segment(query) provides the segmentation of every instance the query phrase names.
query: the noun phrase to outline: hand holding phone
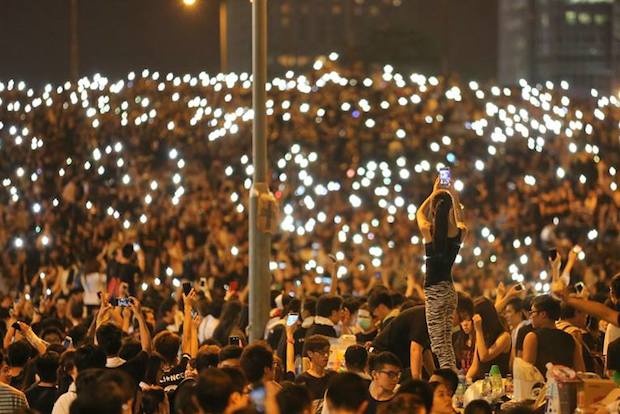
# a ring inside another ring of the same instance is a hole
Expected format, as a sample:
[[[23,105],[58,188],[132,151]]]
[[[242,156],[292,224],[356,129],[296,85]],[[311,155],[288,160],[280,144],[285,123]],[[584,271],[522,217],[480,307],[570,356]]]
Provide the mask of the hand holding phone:
[[[554,261],[556,259],[557,255],[557,248],[553,247],[555,248],[552,248],[548,249],[548,258],[552,261]]]
[[[241,347],[242,346],[240,337],[238,336],[230,336],[229,339],[229,345],[233,345]]]
[[[261,384],[253,388],[250,392],[250,399],[255,409],[260,413],[265,412],[265,404],[266,392],[264,386]]]
[[[579,282],[575,284],[574,287],[577,294],[581,295],[585,288],[585,284],[583,282]]]
[[[298,322],[299,318],[299,314],[296,312],[290,312],[287,317],[286,324],[288,327],[292,326]]]
[[[187,296],[190,292],[192,288],[192,286],[191,282],[183,282],[182,286],[184,294]]]
[[[452,179],[451,174],[451,170],[448,168],[441,168],[439,172],[439,187],[443,188],[447,188],[450,187]]]

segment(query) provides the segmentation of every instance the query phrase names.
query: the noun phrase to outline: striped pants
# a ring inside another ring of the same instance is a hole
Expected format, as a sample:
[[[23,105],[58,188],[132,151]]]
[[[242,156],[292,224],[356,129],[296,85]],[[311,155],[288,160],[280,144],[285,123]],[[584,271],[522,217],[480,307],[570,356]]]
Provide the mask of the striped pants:
[[[456,309],[457,303],[457,294],[451,281],[444,281],[424,288],[424,292],[426,297],[426,318],[429,336],[431,341],[432,352],[435,354],[439,361],[440,368],[449,368],[456,371],[456,361],[451,337],[453,314]]]

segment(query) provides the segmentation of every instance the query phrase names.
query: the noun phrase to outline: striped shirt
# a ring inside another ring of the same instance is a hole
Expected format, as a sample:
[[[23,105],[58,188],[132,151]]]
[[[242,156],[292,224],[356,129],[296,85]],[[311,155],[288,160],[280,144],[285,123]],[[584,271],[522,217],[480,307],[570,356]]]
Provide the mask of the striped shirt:
[[[28,408],[28,404],[24,393],[4,383],[0,383],[0,414],[12,414],[16,410],[20,408],[24,407]]]

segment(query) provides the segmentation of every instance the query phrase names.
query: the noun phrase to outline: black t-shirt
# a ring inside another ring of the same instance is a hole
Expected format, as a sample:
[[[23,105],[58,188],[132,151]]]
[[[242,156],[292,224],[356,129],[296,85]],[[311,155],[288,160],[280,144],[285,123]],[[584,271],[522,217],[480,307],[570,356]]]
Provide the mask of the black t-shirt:
[[[308,329],[305,336],[306,339],[313,335],[324,335],[322,336],[337,338],[338,336],[333,326],[321,324],[313,323]]]
[[[42,414],[47,414],[51,413],[57,398],[57,389],[55,386],[51,387],[42,387],[34,383],[25,393],[30,408],[35,410]]]
[[[424,287],[431,286],[444,281],[448,281],[452,282],[452,277],[451,273],[452,267],[460,249],[461,241],[461,230],[457,235],[457,236],[447,239],[447,249],[445,254],[436,252],[432,243],[425,244],[425,253],[426,275],[424,281]]]
[[[129,290],[129,294],[133,296],[136,294],[136,281],[140,274],[140,269],[135,265],[131,263],[127,263],[125,264],[118,264],[117,270],[119,279],[123,282],[128,284]]]
[[[382,331],[377,336],[373,342],[374,348],[378,351],[389,351],[393,353],[398,357],[405,368],[410,367],[410,346],[412,341],[417,343],[425,349],[430,349],[430,340],[428,334],[424,305],[420,305],[408,309],[402,312]]]
[[[391,401],[391,398],[390,400],[380,401],[375,399],[371,396],[369,394],[368,405],[365,414],[375,414],[382,405],[385,405]]]
[[[374,340],[379,332],[377,330],[373,330],[373,331],[366,333],[361,332],[356,334],[356,339],[357,343],[364,345],[366,342],[370,342]]]
[[[167,392],[173,392],[177,387],[185,378],[185,371],[188,364],[191,358],[188,354],[183,354],[179,363],[175,366],[169,369],[163,371],[159,384]]]
[[[533,330],[537,337],[537,357],[534,365],[538,368],[542,375],[546,377],[546,364],[550,362],[555,365],[556,364],[563,365],[570,368],[574,368],[574,361],[575,339],[569,334],[559,329],[542,328]]]
[[[516,342],[515,347],[516,356],[518,353],[523,351],[523,345],[525,337],[528,333],[533,331],[534,329],[532,325],[531,324],[527,324],[518,329]]]
[[[295,382],[306,386],[310,393],[312,401],[313,400],[323,399],[329,382],[333,375],[335,375],[335,371],[326,371],[324,376],[319,378],[311,375],[307,372],[302,373],[296,378]]]
[[[11,377],[9,385],[21,391],[24,385],[25,377],[25,369],[22,369],[20,373],[17,376]]]

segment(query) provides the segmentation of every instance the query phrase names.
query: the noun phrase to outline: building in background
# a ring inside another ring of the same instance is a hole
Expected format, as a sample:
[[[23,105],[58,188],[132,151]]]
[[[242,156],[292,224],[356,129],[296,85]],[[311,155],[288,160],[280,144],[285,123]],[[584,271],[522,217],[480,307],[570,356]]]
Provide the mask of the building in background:
[[[620,5],[615,0],[501,0],[499,6],[499,21],[498,62],[499,80],[503,83],[515,83],[521,78],[536,82],[551,81],[557,83],[565,79],[578,94],[585,95],[593,88],[607,93],[617,90],[618,72],[620,68]]]
[[[438,0],[431,2],[424,0],[270,0],[268,6],[268,64],[272,72],[305,67],[313,62],[315,57],[333,51],[338,52],[343,60],[349,63],[359,61],[368,64],[392,64],[404,70],[415,70],[430,73],[457,72],[469,78],[483,79],[494,78],[496,74],[497,52],[497,0],[476,0],[475,4],[470,1]],[[228,5],[227,31],[229,69],[236,71],[251,71],[251,3],[247,0],[226,0]]]

